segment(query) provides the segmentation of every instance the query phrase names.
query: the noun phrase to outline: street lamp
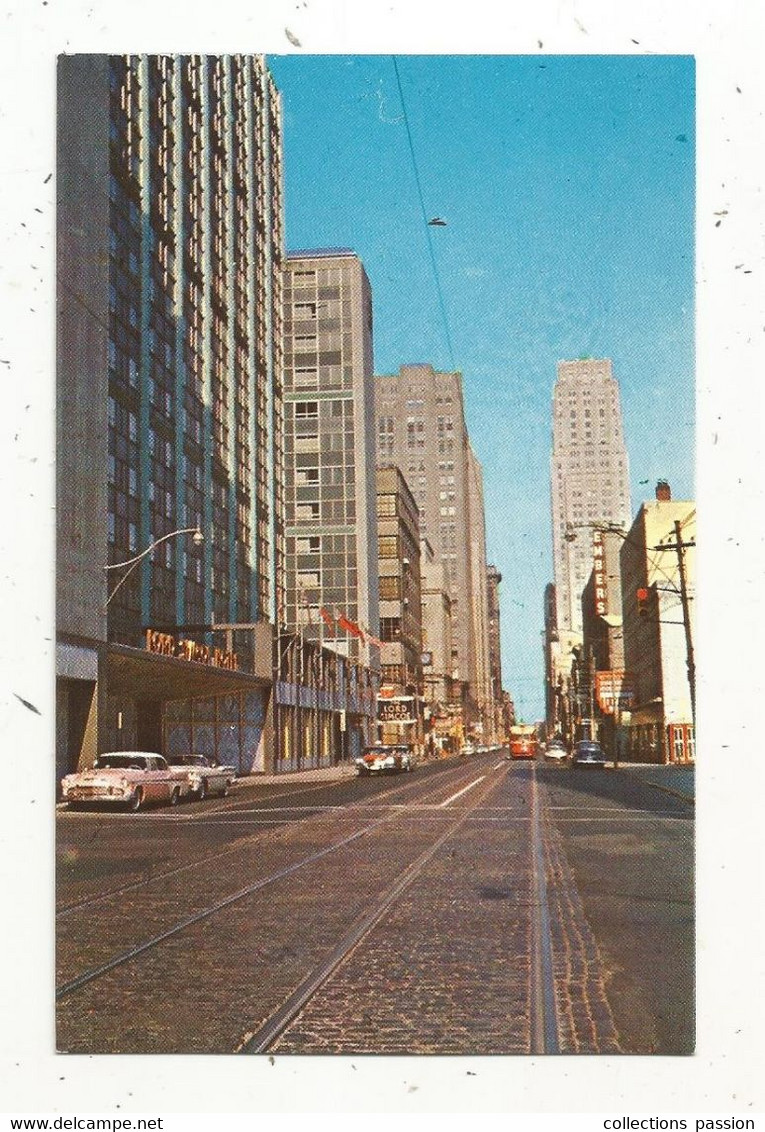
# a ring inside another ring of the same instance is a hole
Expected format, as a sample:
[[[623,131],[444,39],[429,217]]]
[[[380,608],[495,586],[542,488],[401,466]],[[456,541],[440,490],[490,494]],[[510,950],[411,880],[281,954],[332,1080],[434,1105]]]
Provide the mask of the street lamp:
[[[125,574],[121,577],[108,597],[106,602],[107,606],[138,564],[160,544],[172,538],[185,534],[192,534],[192,541],[196,547],[204,544],[204,536],[199,527],[190,527],[173,531],[155,540],[144,550],[134,557],[123,562],[103,566],[104,571],[108,571],[127,567]]]

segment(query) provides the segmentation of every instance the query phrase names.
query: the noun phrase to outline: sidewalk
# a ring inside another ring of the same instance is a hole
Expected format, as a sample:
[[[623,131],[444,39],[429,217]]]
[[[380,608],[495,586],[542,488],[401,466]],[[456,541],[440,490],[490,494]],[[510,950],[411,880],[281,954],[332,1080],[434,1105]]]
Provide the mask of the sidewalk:
[[[293,771],[287,771],[277,774],[254,773],[242,776],[236,780],[236,784],[243,785],[272,785],[277,784],[313,782],[317,783],[338,781],[350,777],[356,777],[358,773],[355,766],[346,763],[327,767]]]
[[[691,803],[695,803],[695,765],[662,765],[620,762],[617,770],[667,793],[680,798]]]

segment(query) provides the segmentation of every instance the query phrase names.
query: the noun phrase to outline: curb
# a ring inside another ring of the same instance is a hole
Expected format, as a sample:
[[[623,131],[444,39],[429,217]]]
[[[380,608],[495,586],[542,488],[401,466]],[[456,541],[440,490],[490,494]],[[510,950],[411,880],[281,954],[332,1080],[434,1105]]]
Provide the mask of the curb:
[[[641,777],[621,768],[615,768],[610,768],[631,778],[635,781],[638,781],[668,795],[675,797],[683,801],[687,804],[695,807],[695,797],[683,792]]]

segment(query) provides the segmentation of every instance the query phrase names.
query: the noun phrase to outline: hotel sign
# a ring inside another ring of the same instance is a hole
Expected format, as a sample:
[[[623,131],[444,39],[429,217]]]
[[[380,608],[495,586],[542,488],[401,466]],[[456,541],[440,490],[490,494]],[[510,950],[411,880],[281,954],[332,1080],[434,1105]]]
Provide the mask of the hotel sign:
[[[396,697],[378,701],[378,722],[392,722],[411,723],[415,722],[412,697]]]
[[[146,649],[150,652],[169,657],[229,670],[238,670],[237,654],[218,648],[208,646],[186,639],[177,640],[173,635],[152,629],[146,629]]]

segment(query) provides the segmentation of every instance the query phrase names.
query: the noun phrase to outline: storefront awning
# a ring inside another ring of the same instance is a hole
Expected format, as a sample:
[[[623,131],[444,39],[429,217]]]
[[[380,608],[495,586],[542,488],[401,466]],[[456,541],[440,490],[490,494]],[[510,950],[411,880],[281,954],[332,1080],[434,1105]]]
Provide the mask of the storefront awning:
[[[110,644],[106,651],[107,683],[111,694],[123,694],[137,699],[154,700],[166,700],[205,696],[270,686],[270,682],[248,673],[180,659],[122,645]]]

